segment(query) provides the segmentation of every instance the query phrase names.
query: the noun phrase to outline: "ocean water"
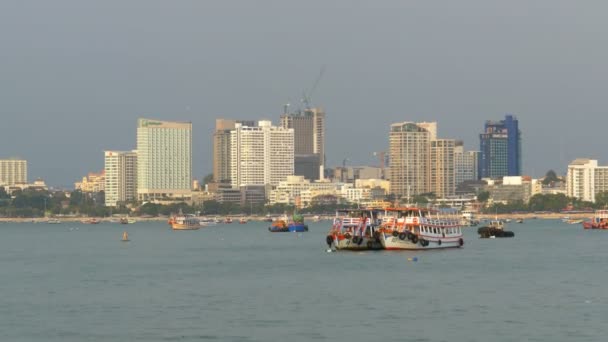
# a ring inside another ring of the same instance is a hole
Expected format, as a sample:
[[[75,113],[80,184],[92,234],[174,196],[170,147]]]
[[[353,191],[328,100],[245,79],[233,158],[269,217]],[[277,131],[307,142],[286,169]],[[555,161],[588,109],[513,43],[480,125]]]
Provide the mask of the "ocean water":
[[[608,293],[608,231],[584,231],[581,226],[541,219],[508,226],[516,234],[514,239],[477,239],[476,228],[465,229],[465,248],[439,251],[415,252],[376,251],[327,253],[324,240],[329,222],[309,223],[310,231],[305,233],[268,233],[266,223],[220,225],[195,231],[172,231],[162,222],[123,225],[106,223],[91,225],[68,223],[57,225],[0,223],[0,341],[384,341],[607,341]],[[123,230],[127,229],[131,242],[120,242]]]

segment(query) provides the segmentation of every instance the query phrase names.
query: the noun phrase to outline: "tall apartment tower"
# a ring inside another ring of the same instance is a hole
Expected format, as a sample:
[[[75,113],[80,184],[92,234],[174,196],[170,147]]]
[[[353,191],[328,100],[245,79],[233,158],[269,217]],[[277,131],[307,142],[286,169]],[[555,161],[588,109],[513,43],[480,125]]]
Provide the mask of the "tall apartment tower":
[[[0,159],[0,185],[4,185],[11,186],[21,183],[27,183],[27,161],[18,159]]]
[[[140,118],[138,122],[137,135],[137,152],[138,156],[137,167],[137,186],[138,200],[143,201],[184,198],[191,195],[192,173],[192,122],[174,122],[154,120]]]
[[[136,151],[104,151],[105,171],[105,206],[116,206],[121,203],[137,200],[137,155]]]
[[[403,122],[390,125],[389,143],[390,173],[391,191],[398,196],[411,197],[418,194],[426,193],[430,191],[430,144],[432,132],[412,122]]]
[[[214,181],[218,183],[230,183],[231,175],[231,145],[230,141],[231,133],[234,130],[237,123],[243,126],[254,127],[256,122],[252,121],[238,120],[223,119],[216,119],[216,126],[213,138],[213,171]]]
[[[250,127],[237,123],[234,130],[230,131],[231,137],[230,145],[231,153],[231,187],[236,187],[252,185],[277,185],[286,179],[294,173],[294,129],[272,126],[271,121],[259,121],[258,127]]]
[[[597,193],[608,191],[608,166],[598,166],[598,161],[596,160],[582,158],[572,161],[568,166],[566,186],[566,195],[569,197],[573,197],[584,201],[595,202]]]
[[[455,195],[455,161],[454,159],[455,139],[435,139],[430,141],[431,146],[430,151],[430,192],[433,192],[437,198],[446,198],[446,197]]]
[[[295,163],[296,174],[304,176],[309,179],[314,180],[323,178],[325,159],[325,113],[322,109],[316,108],[308,108],[301,113],[293,114],[283,114],[280,119],[280,126],[287,129],[293,129],[294,133]],[[311,162],[312,158],[318,160],[318,165],[314,165],[311,170]]]
[[[513,115],[506,115],[505,120],[495,121],[486,121],[484,128],[484,132],[480,135],[480,149],[479,176],[482,178],[498,178],[506,176],[521,176],[521,133],[518,126],[518,121]]]
[[[455,176],[455,185],[457,186],[465,181],[478,180],[478,169],[479,151],[465,151],[464,146],[462,141],[456,141],[454,152]]]

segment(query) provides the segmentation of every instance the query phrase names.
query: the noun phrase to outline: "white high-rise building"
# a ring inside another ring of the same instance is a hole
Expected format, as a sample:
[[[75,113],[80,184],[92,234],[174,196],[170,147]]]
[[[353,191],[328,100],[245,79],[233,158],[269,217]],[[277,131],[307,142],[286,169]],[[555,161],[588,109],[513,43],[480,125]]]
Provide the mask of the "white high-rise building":
[[[144,119],[139,119],[137,131],[137,186],[138,200],[143,201],[183,199],[191,196],[192,172],[192,122],[174,122]]]
[[[14,186],[16,184],[27,184],[27,160],[11,159],[0,159],[0,185],[10,186]]]
[[[251,185],[276,185],[285,180],[294,173],[294,130],[290,128],[285,128],[273,126],[270,121],[259,121],[258,127],[250,127],[237,123],[231,133],[230,149],[231,153],[231,187],[237,187]]]
[[[455,139],[436,139],[431,141],[431,146],[430,150],[431,154],[430,159],[430,179],[431,191],[439,198],[446,198],[455,194],[455,181],[454,158],[454,153]]]
[[[608,192],[608,166],[598,166],[598,161],[590,159],[581,159],[583,158],[572,161],[568,166],[566,186],[566,195],[569,197],[574,197],[584,201],[595,202],[595,197],[598,192]]]
[[[390,164],[390,174],[391,190],[395,195],[410,198],[415,195],[429,192],[431,187],[430,184],[430,145],[431,137],[434,133],[415,123],[411,122],[397,123],[391,124],[390,129],[389,142]],[[434,126],[428,123],[424,123],[426,127],[433,128]]]
[[[479,151],[464,151],[464,147],[462,141],[457,141],[454,150],[455,176],[455,185],[457,186],[465,181],[476,180],[478,179],[478,163]]]
[[[105,206],[117,206],[117,204],[132,201],[137,199],[137,155],[136,151],[104,151],[105,169]]]

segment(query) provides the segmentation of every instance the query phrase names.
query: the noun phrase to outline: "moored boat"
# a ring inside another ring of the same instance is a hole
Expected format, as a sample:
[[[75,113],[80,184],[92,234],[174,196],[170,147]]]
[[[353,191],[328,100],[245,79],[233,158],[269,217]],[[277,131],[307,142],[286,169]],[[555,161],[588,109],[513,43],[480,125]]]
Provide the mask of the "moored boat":
[[[608,210],[604,209],[600,210],[596,210],[593,217],[588,221],[584,221],[582,224],[584,229],[608,229]]]
[[[95,218],[91,218],[87,219],[81,220],[81,223],[86,224],[99,224],[101,221],[99,219]]]
[[[51,218],[46,221],[47,224],[59,224],[62,222],[58,219],[54,218]]]
[[[481,227],[478,229],[478,233],[480,236],[480,238],[497,238],[510,237],[514,237],[514,233],[512,231],[508,231],[504,230],[504,223],[500,220],[496,219],[491,221],[487,226]]]
[[[404,208],[390,208],[386,209],[379,232],[380,241],[384,249],[391,250],[421,250],[434,249],[457,248],[462,247],[464,242],[460,217],[436,210],[426,208],[410,207]]]
[[[331,249],[334,248],[338,250],[378,250],[383,248],[379,239],[377,229],[377,225],[382,209],[341,209],[336,212],[336,216],[334,217],[332,226],[326,238],[326,242]]]

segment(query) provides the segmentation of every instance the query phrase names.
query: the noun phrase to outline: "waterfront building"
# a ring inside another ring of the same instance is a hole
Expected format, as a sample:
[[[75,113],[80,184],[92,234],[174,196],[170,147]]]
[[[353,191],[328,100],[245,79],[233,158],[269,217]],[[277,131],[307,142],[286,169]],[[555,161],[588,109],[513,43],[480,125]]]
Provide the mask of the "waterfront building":
[[[75,190],[79,190],[84,193],[96,193],[101,191],[105,191],[105,181],[106,177],[105,170],[103,170],[98,173],[91,172],[86,176],[82,178],[81,182],[74,182]]]
[[[0,159],[0,185],[8,186],[12,186],[16,184],[23,184],[27,183],[27,161],[20,159]]]
[[[513,115],[506,115],[505,120],[493,121],[489,120],[485,122],[484,131],[480,136],[480,150],[479,177],[484,178],[499,178],[505,176],[517,176],[521,175],[521,133],[518,126],[518,121]]]
[[[400,123],[391,124],[389,138],[390,174],[391,189],[392,193],[400,197],[407,197],[408,199],[415,195],[429,192],[430,188],[430,144],[432,133],[428,130],[412,122],[404,122]]]
[[[435,139],[430,141],[430,192],[434,193],[437,198],[443,198],[455,195],[455,168],[454,155],[455,139]]]
[[[231,136],[230,148],[231,152],[231,183],[233,188],[251,185],[276,185],[294,173],[294,129],[272,126],[271,121],[259,121],[258,126],[254,127],[245,126],[239,123],[235,124],[235,129],[230,132]]]
[[[478,169],[479,151],[465,151],[464,146],[462,141],[456,141],[454,149],[454,161],[455,181],[456,187],[466,181],[471,181],[479,179],[478,174]]]
[[[608,192],[608,166],[598,166],[598,161],[596,160],[580,158],[573,161],[568,165],[567,179],[566,184],[566,195],[569,197],[574,197],[584,201],[595,202],[595,198],[598,192]]]
[[[119,204],[137,200],[137,151],[104,151],[105,180],[105,206],[116,206]]]
[[[173,122],[139,118],[138,122],[137,133],[137,185],[138,201],[168,201],[178,199],[189,199],[191,195],[192,167],[192,122]]]
[[[256,122],[248,120],[243,120],[221,119],[222,118],[216,120],[216,125],[213,137],[213,170],[214,182],[219,183],[230,183],[231,175],[231,131],[234,130],[237,123],[243,126],[254,127]]]
[[[302,175],[311,180],[323,179],[324,175],[325,157],[325,112],[319,108],[309,108],[294,114],[282,114],[280,120],[280,126],[286,129],[293,129],[294,133],[294,147],[295,161],[301,165],[296,167],[297,175]],[[311,154],[316,156],[317,163],[310,163]],[[315,167],[314,173],[311,173],[311,165]]]

